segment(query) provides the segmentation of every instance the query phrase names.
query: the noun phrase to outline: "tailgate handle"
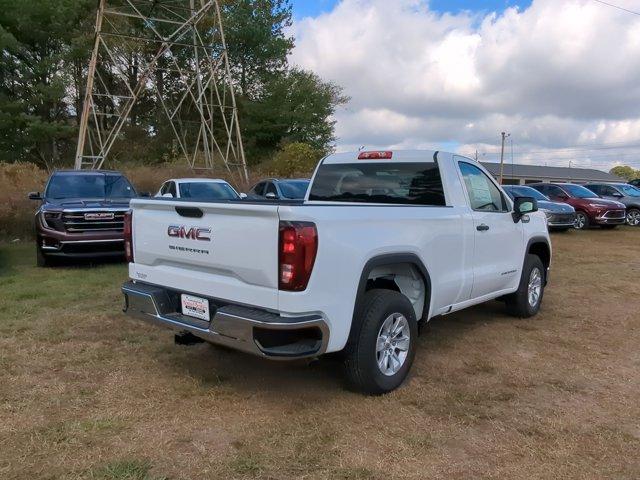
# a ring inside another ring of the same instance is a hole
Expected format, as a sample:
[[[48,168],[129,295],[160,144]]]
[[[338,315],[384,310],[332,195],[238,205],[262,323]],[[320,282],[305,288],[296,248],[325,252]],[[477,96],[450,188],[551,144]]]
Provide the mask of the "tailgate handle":
[[[180,216],[192,218],[203,218],[203,212],[200,208],[194,207],[184,207],[176,206],[175,209]]]

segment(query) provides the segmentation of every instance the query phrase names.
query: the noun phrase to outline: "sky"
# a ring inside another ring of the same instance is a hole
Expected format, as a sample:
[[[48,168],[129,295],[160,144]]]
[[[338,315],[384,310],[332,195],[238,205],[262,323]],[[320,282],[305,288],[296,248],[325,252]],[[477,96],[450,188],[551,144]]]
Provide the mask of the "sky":
[[[522,163],[588,167],[608,169],[617,164],[628,164],[640,170],[640,0],[608,0],[621,7],[639,11],[637,15],[591,0],[540,0],[524,1],[486,0],[293,0],[294,22],[291,33],[297,41],[290,62],[313,71],[323,79],[340,85],[351,101],[335,113],[337,151],[365,148],[419,148],[452,150],[488,161],[499,160],[500,131],[508,132],[507,160]]]

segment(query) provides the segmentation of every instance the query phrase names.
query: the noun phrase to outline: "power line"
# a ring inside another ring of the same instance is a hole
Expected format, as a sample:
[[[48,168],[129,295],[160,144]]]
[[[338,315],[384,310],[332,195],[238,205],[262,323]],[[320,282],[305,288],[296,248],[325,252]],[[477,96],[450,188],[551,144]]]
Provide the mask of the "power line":
[[[626,12],[640,16],[640,12],[633,11],[623,7],[606,2],[602,0],[592,0],[598,3],[612,7]]]

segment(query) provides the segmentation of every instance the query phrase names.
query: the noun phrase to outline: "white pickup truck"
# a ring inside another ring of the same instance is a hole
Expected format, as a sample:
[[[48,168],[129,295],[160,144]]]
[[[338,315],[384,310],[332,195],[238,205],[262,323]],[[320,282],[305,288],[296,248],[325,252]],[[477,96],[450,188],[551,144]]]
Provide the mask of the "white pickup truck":
[[[169,199],[134,199],[125,226],[130,281],[122,286],[127,314],[217,343],[272,359],[316,357],[326,353],[343,351],[350,384],[364,392],[376,394],[396,389],[406,377],[415,356],[419,323],[492,299],[504,299],[508,311],[518,317],[531,317],[539,311],[548,275],[552,251],[545,218],[533,198],[521,197],[512,201],[478,162],[450,153],[427,151],[378,151],[334,154],[320,161],[304,201],[259,202],[243,201],[197,202]]]

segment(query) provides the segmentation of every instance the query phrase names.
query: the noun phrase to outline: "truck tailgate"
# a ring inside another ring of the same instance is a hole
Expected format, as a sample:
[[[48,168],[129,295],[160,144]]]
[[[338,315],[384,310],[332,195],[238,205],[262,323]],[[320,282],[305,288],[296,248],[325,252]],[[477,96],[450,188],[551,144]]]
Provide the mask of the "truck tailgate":
[[[132,279],[163,286],[177,290],[249,305],[257,305],[274,309],[278,309],[278,231],[279,225],[278,206],[273,204],[229,203],[201,203],[170,200],[137,199],[132,202],[134,263],[130,264],[130,275]]]

